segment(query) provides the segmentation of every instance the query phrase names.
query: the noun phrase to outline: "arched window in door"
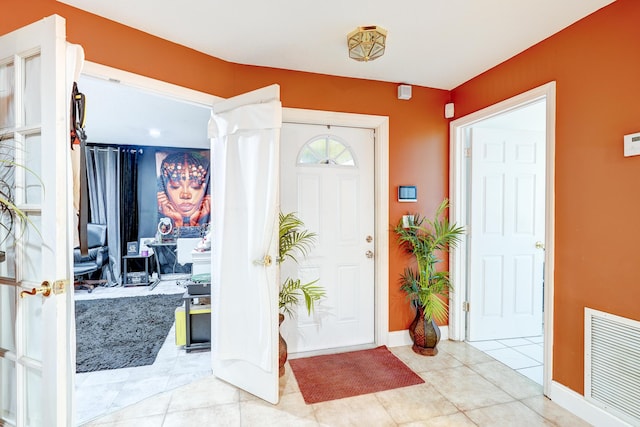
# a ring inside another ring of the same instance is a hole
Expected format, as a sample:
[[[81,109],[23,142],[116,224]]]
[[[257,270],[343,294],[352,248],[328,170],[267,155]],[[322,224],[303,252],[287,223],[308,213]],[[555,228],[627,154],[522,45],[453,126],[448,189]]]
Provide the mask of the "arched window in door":
[[[322,135],[313,138],[306,143],[300,150],[297,161],[298,165],[312,165],[317,166],[324,165],[331,166],[354,167],[356,166],[355,158],[349,146],[337,137],[332,135]]]

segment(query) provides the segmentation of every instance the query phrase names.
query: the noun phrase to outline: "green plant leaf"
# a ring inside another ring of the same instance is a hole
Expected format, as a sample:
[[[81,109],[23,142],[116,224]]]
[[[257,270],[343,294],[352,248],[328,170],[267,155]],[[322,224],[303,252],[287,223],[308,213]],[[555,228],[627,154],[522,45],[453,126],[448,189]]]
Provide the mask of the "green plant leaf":
[[[463,227],[450,223],[444,214],[449,206],[448,199],[444,199],[437,209],[433,218],[429,219],[418,214],[413,214],[414,220],[411,226],[404,229],[402,219],[394,229],[399,245],[414,258],[415,266],[406,267],[400,278],[400,289],[406,293],[409,300],[422,306],[427,319],[445,320],[448,313],[447,294],[453,291],[448,271],[438,271],[436,267],[442,260],[440,257],[458,244],[465,232]]]
[[[293,212],[287,214],[279,213],[279,253],[278,262],[281,263],[289,259],[298,263],[298,257],[306,257],[311,251],[317,235],[314,233],[304,229],[304,223]],[[285,279],[280,288],[279,297],[279,309],[282,314],[287,314],[291,319],[295,314],[295,308],[300,304],[301,298],[304,299],[306,309],[310,316],[313,311],[316,303],[326,295],[323,287],[316,285],[318,279],[308,283],[302,284],[300,279],[294,279],[289,277]]]
[[[287,258],[297,262],[297,256],[306,257],[310,251],[315,242],[316,234],[303,229],[304,223],[298,218],[294,212],[286,214],[279,213],[279,262],[283,262]]]

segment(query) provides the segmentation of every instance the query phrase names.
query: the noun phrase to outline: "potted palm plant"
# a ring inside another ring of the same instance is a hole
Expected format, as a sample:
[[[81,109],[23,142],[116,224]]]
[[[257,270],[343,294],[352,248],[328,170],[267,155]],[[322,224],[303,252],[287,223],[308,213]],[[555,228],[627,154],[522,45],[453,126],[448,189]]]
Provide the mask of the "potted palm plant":
[[[412,351],[424,355],[436,355],[440,334],[436,320],[445,321],[448,311],[447,295],[452,289],[448,271],[438,270],[437,265],[442,261],[440,257],[459,242],[464,232],[463,228],[449,222],[445,215],[445,211],[448,207],[448,199],[445,199],[437,209],[433,219],[427,219],[416,214],[412,216],[413,220],[406,224],[401,221],[395,228],[400,246],[415,258],[415,266],[406,267],[400,278],[401,287],[416,310],[416,316],[409,328],[410,335],[414,343]]]
[[[287,214],[279,213],[279,250],[278,263],[290,260],[297,263],[301,259],[307,256],[315,241],[316,234],[305,229],[302,221],[293,212]],[[279,293],[279,319],[280,325],[284,320],[286,313],[291,319],[295,314],[295,310],[303,298],[308,313],[311,314],[315,305],[325,294],[324,289],[316,284],[318,279],[307,283],[302,283],[301,279],[288,277],[282,282]],[[279,358],[280,376],[284,375],[284,365],[287,359],[287,346],[285,340],[279,335]]]

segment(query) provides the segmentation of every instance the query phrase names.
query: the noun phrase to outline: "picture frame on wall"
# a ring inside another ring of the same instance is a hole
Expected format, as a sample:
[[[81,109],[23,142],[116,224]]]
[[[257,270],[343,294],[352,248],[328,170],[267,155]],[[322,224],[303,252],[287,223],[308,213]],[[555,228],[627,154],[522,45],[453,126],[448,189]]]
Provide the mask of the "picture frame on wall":
[[[127,255],[138,255],[139,251],[138,241],[134,241],[132,242],[128,242],[127,245]]]

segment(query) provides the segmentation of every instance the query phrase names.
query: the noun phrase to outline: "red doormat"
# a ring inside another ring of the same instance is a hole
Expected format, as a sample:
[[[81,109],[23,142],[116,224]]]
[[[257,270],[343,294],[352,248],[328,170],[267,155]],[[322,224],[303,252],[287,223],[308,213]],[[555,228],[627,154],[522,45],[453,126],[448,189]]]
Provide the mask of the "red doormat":
[[[410,369],[383,345],[374,349],[288,360],[297,381],[305,402],[309,404],[355,396],[424,383],[424,380]]]

